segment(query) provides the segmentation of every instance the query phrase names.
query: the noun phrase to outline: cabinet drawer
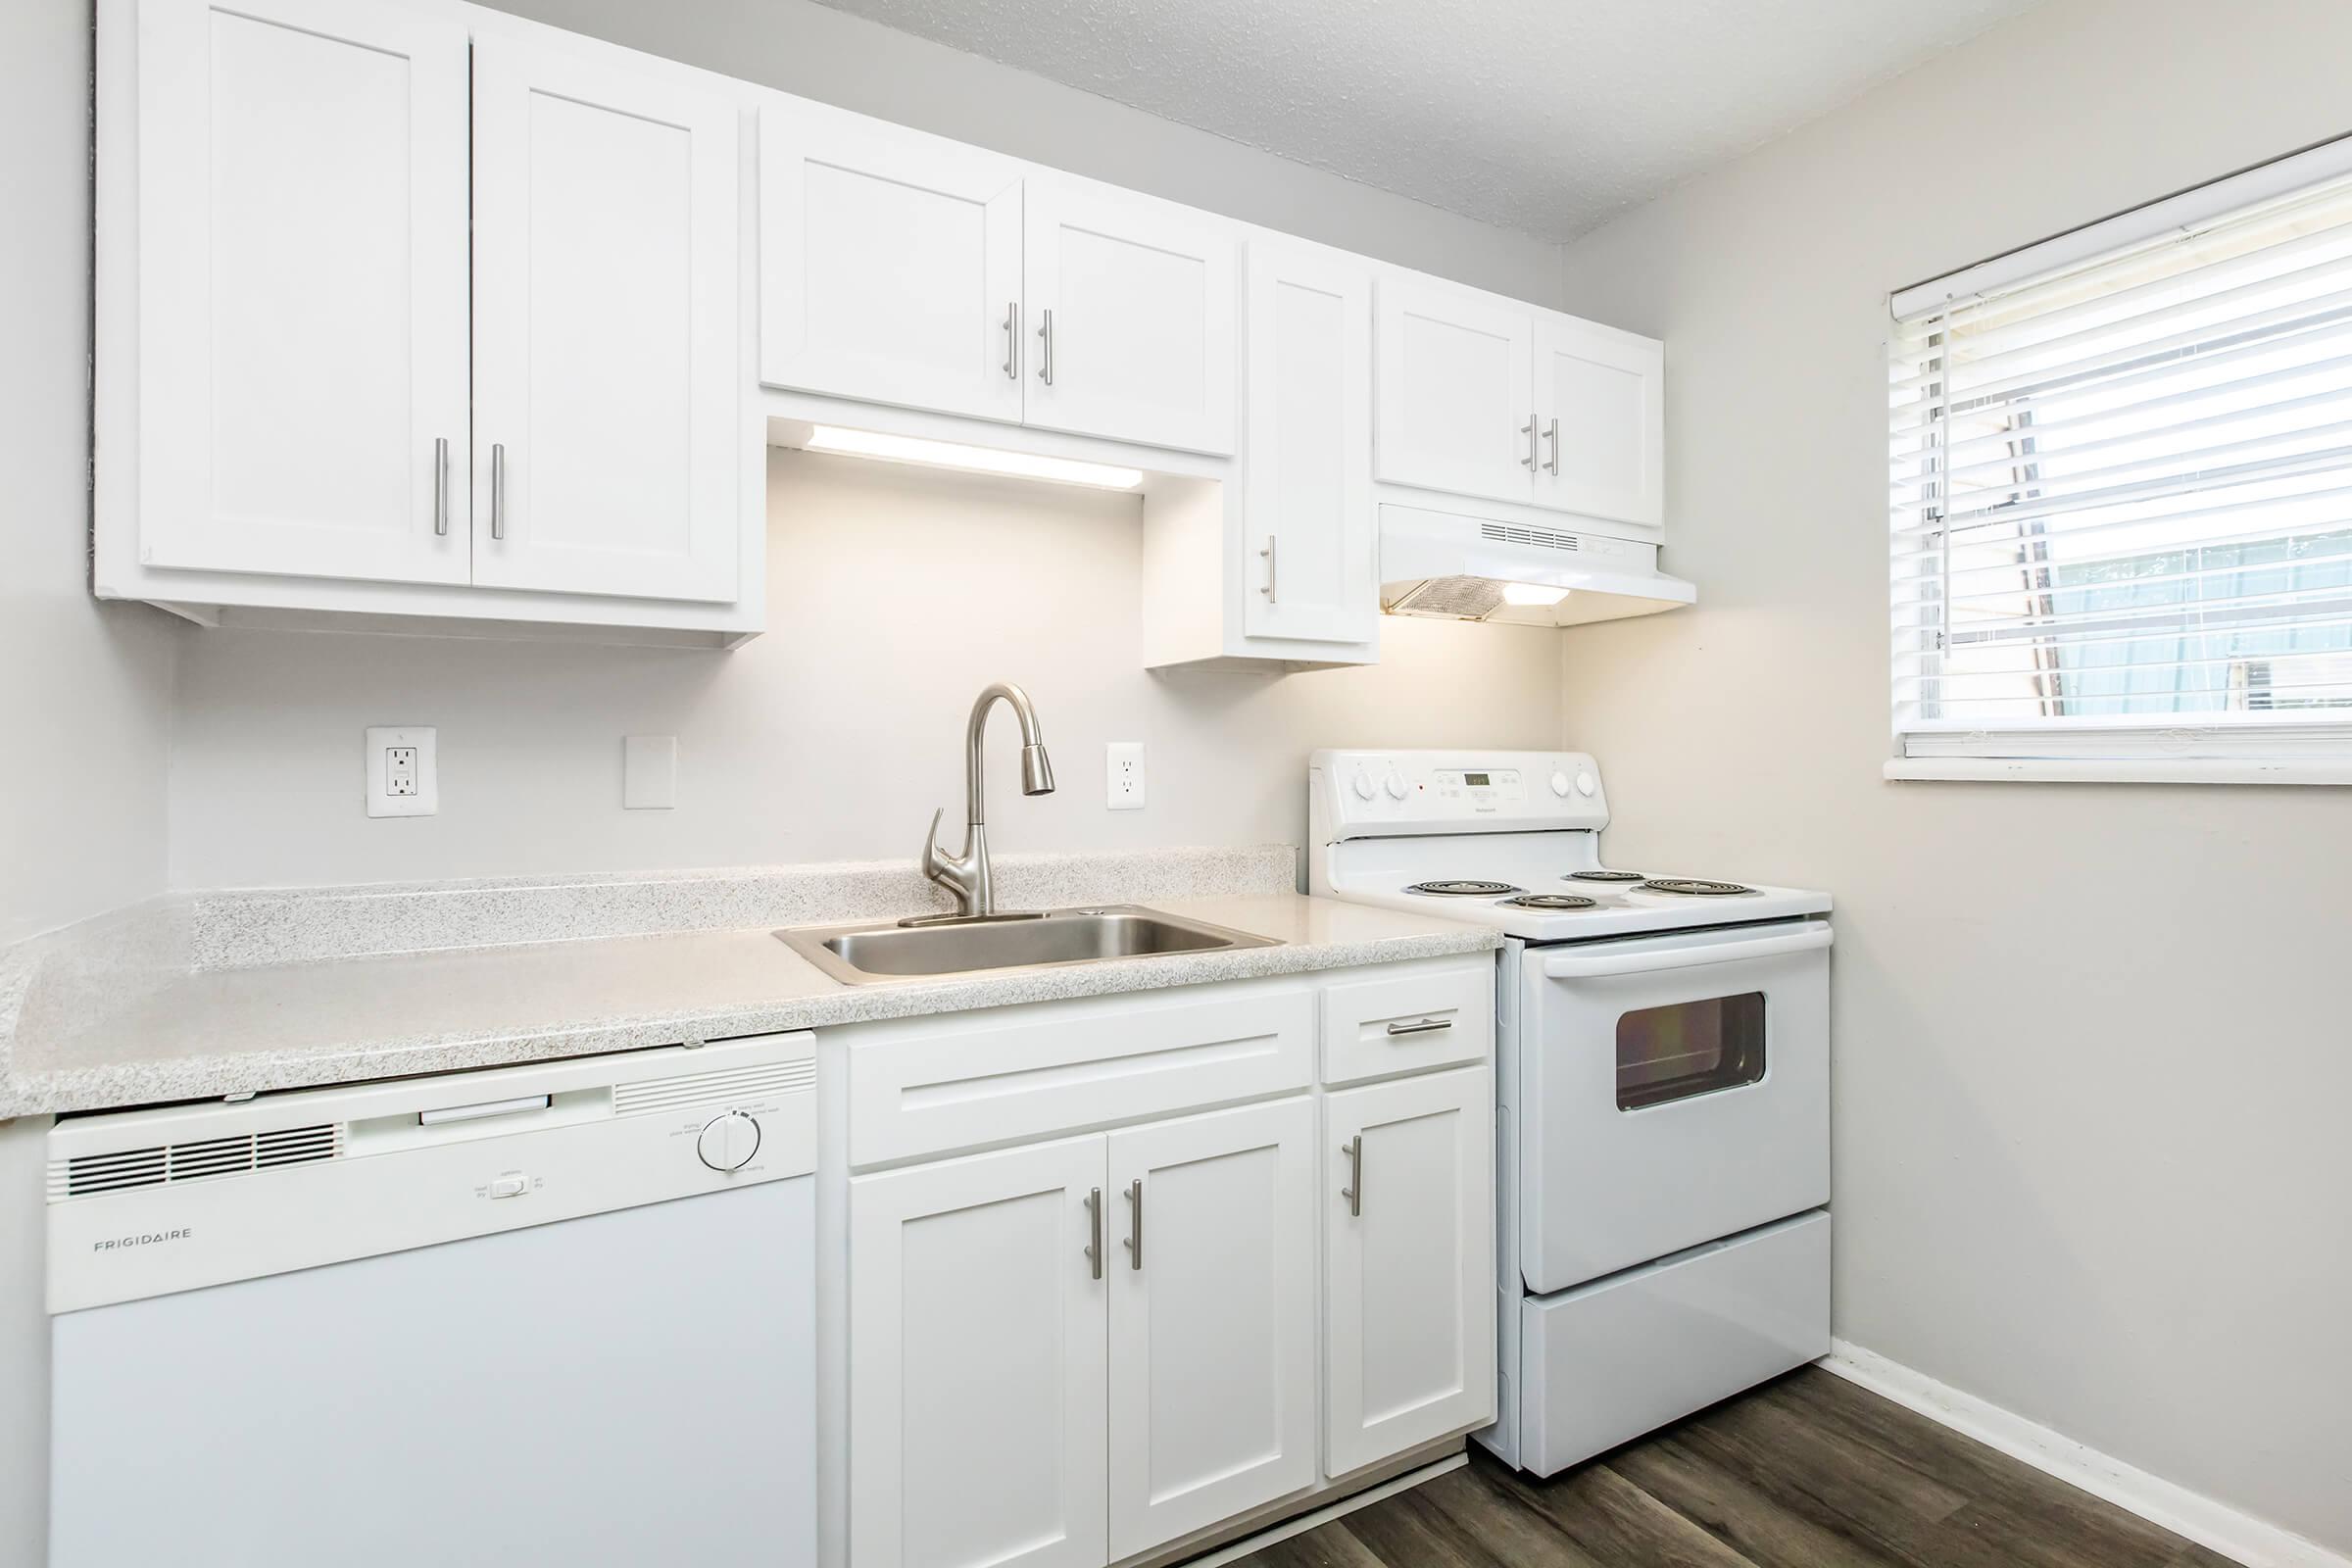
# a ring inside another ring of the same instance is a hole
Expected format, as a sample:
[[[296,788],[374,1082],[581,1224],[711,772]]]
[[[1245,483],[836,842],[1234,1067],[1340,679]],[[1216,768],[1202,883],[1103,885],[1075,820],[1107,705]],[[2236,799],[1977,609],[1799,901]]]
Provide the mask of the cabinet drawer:
[[[1492,957],[1484,954],[1471,960],[1450,959],[1396,966],[1365,978],[1333,984],[1325,989],[1322,1024],[1322,1073],[1325,1083],[1337,1084],[1484,1060],[1491,1051],[1495,979]]]
[[[851,1165],[862,1168],[1300,1090],[1313,1078],[1313,992],[1303,983],[1239,989],[1044,1004],[950,1020],[932,1020],[857,1032],[848,1054]]]

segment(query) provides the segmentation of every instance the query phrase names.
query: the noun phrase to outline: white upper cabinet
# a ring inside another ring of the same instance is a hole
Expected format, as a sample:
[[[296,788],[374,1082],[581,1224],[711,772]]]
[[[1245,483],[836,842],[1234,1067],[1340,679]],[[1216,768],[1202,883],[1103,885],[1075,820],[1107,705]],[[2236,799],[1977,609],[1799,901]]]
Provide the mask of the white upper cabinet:
[[[1024,300],[1031,334],[1023,416],[1030,425],[1140,444],[1224,455],[1233,451],[1238,231],[1229,223],[1182,207],[1077,180],[1038,174],[1028,180],[1025,197]]]
[[[1337,1092],[1325,1101],[1326,1375],[1326,1471],[1335,1478],[1493,1417],[1496,1395],[1493,1181],[1494,1094],[1484,1066]]]
[[[474,47],[474,580],[483,586],[700,601],[733,600],[739,581],[741,408],[738,275],[738,108],[731,99],[662,75],[626,71],[553,45],[492,34]]]
[[[799,100],[777,97],[760,110],[760,367],[766,384],[1016,423],[1022,417],[1022,165],[994,154]]]
[[[1306,1487],[1315,1480],[1316,1261],[1312,1102],[1297,1099],[1113,1132],[1108,1136],[1109,1248],[1109,1557],[1137,1554]]]
[[[467,580],[466,30],[457,19],[368,0],[143,0],[137,12],[136,353],[124,366],[136,411],[137,559],[143,565],[419,583]],[[101,427],[100,443],[126,432]]]
[[[1093,1568],[1104,1563],[1105,1283],[1102,1251],[1103,1140],[1091,1136],[852,1180],[849,1203],[849,1318],[850,1553],[858,1568]]]
[[[1377,288],[1375,475],[1383,481],[1456,494],[1521,502],[1530,500],[1534,453],[1532,377],[1534,321],[1527,308],[1431,282],[1384,277]]]
[[[1651,528],[1663,525],[1663,344],[1651,339],[1433,280],[1384,278],[1377,289],[1375,475],[1380,481],[1460,496],[1490,499]]]
[[[1541,426],[1540,464],[1535,486],[1536,504],[1582,514],[1655,527],[1663,523],[1663,346],[1659,341],[1546,312],[1537,319],[1535,410]]]
[[[1316,248],[1254,240],[1249,246],[1244,332],[1246,344],[1246,435],[1242,486],[1248,585],[1243,600],[1248,635],[1317,643],[1370,645],[1377,637],[1377,527],[1370,486],[1371,289],[1368,270],[1357,259]]]

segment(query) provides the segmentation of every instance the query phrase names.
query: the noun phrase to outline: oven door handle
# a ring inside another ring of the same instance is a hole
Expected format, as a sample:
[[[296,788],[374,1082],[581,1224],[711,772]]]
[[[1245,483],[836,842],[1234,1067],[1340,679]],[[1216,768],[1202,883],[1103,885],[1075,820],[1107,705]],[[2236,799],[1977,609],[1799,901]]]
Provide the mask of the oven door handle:
[[[1551,979],[1595,979],[1653,972],[1731,961],[1776,957],[1828,949],[1833,943],[1833,931],[1825,924],[1813,930],[1794,934],[1613,956],[1568,953],[1545,957],[1543,964],[1544,973]]]

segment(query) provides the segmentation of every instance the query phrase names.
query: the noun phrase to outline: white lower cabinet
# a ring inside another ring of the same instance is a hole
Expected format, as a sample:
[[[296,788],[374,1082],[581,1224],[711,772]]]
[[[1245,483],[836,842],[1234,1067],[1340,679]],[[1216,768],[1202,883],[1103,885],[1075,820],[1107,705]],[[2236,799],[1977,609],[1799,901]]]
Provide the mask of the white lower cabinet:
[[[1274,977],[845,1029],[831,1157],[845,1189],[846,1286],[836,1286],[847,1381],[835,1433],[846,1442],[847,1568],[1094,1568],[1201,1544],[1240,1522],[1314,1506],[1379,1463],[1420,1455],[1492,1420],[1495,1401],[1491,958],[1485,955],[1348,970],[1319,982]],[[1383,1056],[1355,1037],[1395,1017],[1445,1021],[1446,1047]],[[1319,1015],[1330,1038],[1319,1083],[1313,1056]],[[1329,1090],[1340,1072],[1381,1081]]]
[[[853,1180],[850,1204],[850,1537],[853,1561],[863,1568],[1099,1568],[1105,1556],[1104,1460],[1105,1286],[1099,1264],[1105,1141],[1096,1135]]]
[[[1110,1557],[1118,1560],[1238,1515],[1315,1482],[1315,1218],[1313,1208],[1313,1104],[1300,1099],[1116,1131],[1108,1139],[1111,1207],[1120,1242],[1110,1250],[1108,1452]]]
[[[1315,1481],[1313,1104],[1301,1098],[853,1179],[850,1208],[851,1556],[858,1568],[1101,1567],[1307,1487]]]
[[[1495,1397],[1493,1200],[1494,1100],[1488,1067],[1482,1066],[1335,1092],[1325,1099],[1324,1199],[1326,1269],[1326,1471],[1336,1477],[1492,1418]]]

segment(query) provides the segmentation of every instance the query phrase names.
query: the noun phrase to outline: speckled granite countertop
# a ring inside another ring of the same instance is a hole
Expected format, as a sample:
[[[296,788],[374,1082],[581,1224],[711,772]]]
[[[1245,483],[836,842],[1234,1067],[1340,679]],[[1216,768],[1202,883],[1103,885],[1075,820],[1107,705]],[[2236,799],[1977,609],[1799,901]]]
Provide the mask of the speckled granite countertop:
[[[709,914],[757,914],[758,925],[544,938],[548,909],[524,907],[553,884],[470,884],[462,889],[322,890],[317,893],[232,896],[239,901],[275,900],[256,926],[185,899],[33,951],[0,956],[0,1116],[158,1102],[509,1063],[768,1032],[1486,951],[1498,944],[1487,929],[1292,894],[1286,846],[1195,863],[1170,851],[1147,857],[1038,857],[999,862],[1021,892],[1065,898],[1004,896],[1007,908],[1132,901],[1273,939],[1277,946],[1217,953],[1156,956],[981,977],[848,986],[831,979],[775,940],[770,927],[882,917],[867,906],[906,893],[901,866],[717,874],[738,896],[699,906]],[[510,914],[491,920],[467,904],[468,933],[505,943],[367,953],[366,929],[415,936],[421,902],[494,890]],[[667,885],[674,903],[680,879],[597,879],[555,901],[565,932],[609,923],[613,900],[643,902],[653,881]],[[340,902],[363,896],[385,900],[373,924],[324,918]],[[294,952],[294,962],[205,964],[202,956],[246,957]]]

